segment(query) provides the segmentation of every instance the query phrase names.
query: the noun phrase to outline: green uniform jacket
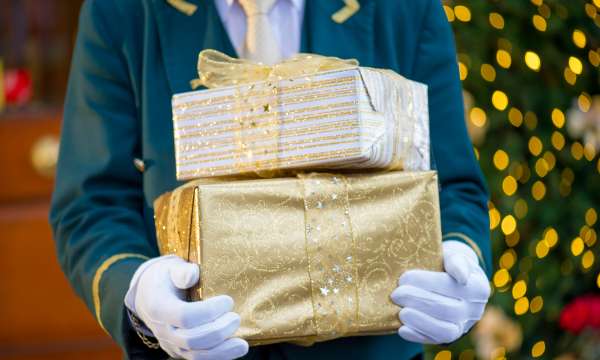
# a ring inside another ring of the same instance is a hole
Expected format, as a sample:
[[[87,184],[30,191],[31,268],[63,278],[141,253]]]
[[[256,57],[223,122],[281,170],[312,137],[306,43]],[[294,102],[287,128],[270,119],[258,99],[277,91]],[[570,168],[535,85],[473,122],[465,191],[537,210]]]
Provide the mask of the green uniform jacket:
[[[198,8],[191,14],[177,9],[164,0],[88,0],[83,5],[65,105],[59,164],[50,217],[54,232],[59,260],[74,289],[95,315],[100,325],[117,341],[129,358],[164,359],[166,354],[145,347],[130,326],[123,302],[132,274],[144,260],[158,255],[154,229],[152,203],[159,195],[180,185],[175,178],[174,155],[170,101],[172,94],[190,90],[190,80],[196,78],[197,55],[201,49],[212,48],[236,56],[212,0],[187,0]],[[486,189],[465,128],[463,105],[453,36],[439,0],[360,0],[361,9],[343,23],[332,22],[331,15],[344,6],[343,0],[306,0],[301,51],[358,59],[363,66],[389,68],[409,78],[428,85],[432,145],[441,185],[441,208],[444,238],[463,241],[474,248],[489,274],[491,263]],[[335,340],[305,348],[289,344],[272,345],[251,350],[248,358],[289,359],[327,358],[362,359],[408,359],[422,351],[422,346],[406,342],[396,335]],[[136,158],[144,160],[146,170],[142,173],[133,165]]]

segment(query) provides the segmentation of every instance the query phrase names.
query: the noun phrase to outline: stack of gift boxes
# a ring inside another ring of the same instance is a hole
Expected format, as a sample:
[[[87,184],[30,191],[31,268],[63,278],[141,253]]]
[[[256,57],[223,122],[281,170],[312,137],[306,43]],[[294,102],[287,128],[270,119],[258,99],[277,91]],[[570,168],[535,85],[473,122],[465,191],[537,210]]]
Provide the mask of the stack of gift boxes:
[[[213,88],[174,95],[172,99],[177,179],[190,181],[155,201],[156,226],[161,254],[176,254],[201,266],[202,280],[189,294],[192,301],[222,294],[231,295],[242,320],[237,335],[255,345],[287,341],[306,344],[346,336],[394,333],[399,326],[398,309],[389,298],[402,272],[411,269],[441,270],[441,231],[437,176],[430,168],[429,122],[426,86],[407,79],[389,70],[364,68],[336,59],[306,56],[270,68],[226,59],[216,66],[201,68],[201,76],[214,76],[215,71],[227,71],[221,83],[204,81]]]

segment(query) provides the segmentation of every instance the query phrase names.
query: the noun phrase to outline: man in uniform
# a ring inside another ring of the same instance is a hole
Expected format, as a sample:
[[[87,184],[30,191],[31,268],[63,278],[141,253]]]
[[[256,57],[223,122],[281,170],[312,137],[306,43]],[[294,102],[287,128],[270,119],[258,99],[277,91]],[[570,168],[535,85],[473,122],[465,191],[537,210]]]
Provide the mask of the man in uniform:
[[[453,36],[439,0],[86,0],[82,8],[65,109],[58,171],[50,218],[54,231],[59,259],[70,282],[95,315],[100,325],[113,337],[130,359],[164,359],[168,357],[191,359],[230,359],[246,356],[250,359],[409,359],[420,356],[423,343],[449,343],[460,337],[480,318],[490,292],[485,272],[491,270],[486,189],[466,132]],[[432,150],[439,174],[445,272],[410,271],[403,275],[390,299],[402,307],[398,335],[346,338],[303,347],[286,343],[252,348],[242,339],[232,338],[240,321],[227,294],[203,301],[186,302],[181,299],[182,290],[202,279],[197,267],[173,256],[159,257],[155,237],[152,203],[159,195],[180,185],[175,178],[170,99],[173,94],[190,90],[190,80],[195,77],[197,53],[208,48],[269,64],[302,52],[358,59],[361,65],[391,69],[408,78],[428,85]]]

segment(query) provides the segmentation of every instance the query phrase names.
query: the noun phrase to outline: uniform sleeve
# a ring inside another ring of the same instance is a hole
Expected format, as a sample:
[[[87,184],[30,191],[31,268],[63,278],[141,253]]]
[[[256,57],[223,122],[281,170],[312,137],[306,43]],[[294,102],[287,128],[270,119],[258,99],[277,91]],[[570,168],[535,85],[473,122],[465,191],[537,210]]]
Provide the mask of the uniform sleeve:
[[[468,136],[465,124],[461,84],[459,78],[454,38],[451,29],[439,0],[429,0],[429,7],[426,11],[420,34],[414,67],[413,78],[428,85],[432,153],[439,175],[441,189],[440,196],[443,240],[460,240],[474,249],[489,277],[491,271],[491,257],[488,208],[488,193]]]
[[[86,1],[81,10],[78,35],[74,52],[65,106],[60,150],[55,189],[51,205],[50,220],[53,229],[59,261],[73,288],[93,312],[98,322],[129,355],[136,350],[136,335],[132,332],[124,310],[123,300],[133,273],[143,261],[158,254],[150,243],[143,219],[143,200],[142,177],[133,164],[133,158],[140,157],[140,126],[126,62],[120,50],[122,44],[116,29],[120,21],[112,3],[108,1]]]

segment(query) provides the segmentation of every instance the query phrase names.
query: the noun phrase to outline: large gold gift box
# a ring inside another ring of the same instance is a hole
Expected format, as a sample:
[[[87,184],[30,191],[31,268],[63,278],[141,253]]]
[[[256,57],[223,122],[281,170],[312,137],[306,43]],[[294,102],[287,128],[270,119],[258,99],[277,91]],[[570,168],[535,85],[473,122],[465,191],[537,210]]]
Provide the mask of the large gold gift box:
[[[437,174],[431,172],[390,172],[366,174],[340,175],[318,173],[300,174],[296,177],[252,180],[203,179],[191,182],[161,196],[155,203],[156,226],[161,254],[175,254],[201,266],[201,284],[190,292],[190,300],[199,300],[222,294],[230,295],[235,300],[235,311],[241,315],[241,326],[236,335],[255,345],[289,341],[306,344],[346,336],[394,333],[400,325],[398,316],[399,308],[389,299],[400,275],[408,269],[441,270],[441,232]]]

